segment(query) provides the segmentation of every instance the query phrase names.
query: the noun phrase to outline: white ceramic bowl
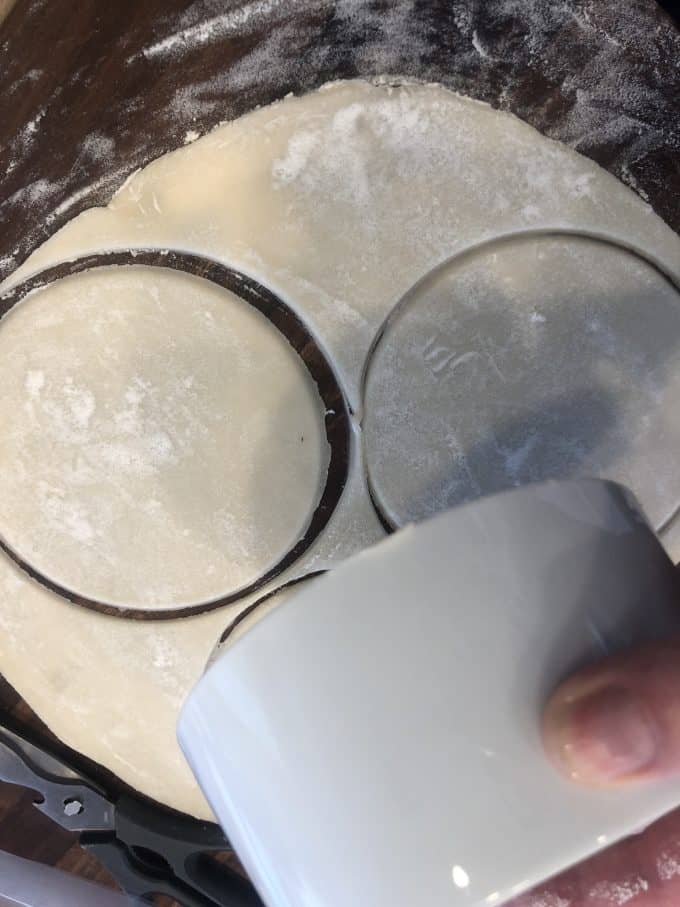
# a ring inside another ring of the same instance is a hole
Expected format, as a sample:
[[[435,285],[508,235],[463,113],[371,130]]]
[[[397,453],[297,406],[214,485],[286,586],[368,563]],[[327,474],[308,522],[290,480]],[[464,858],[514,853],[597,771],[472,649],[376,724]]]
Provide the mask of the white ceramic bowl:
[[[321,578],[310,581],[229,648],[208,671],[186,703],[179,724],[179,739],[199,782],[266,903],[272,907],[448,907],[499,904],[654,819],[680,802],[676,781],[625,790],[584,790],[559,777],[543,755],[539,725],[542,706],[556,683],[579,664],[636,641],[680,631],[680,606],[673,567],[627,490],[607,482],[584,480],[531,486],[476,502],[405,529]]]

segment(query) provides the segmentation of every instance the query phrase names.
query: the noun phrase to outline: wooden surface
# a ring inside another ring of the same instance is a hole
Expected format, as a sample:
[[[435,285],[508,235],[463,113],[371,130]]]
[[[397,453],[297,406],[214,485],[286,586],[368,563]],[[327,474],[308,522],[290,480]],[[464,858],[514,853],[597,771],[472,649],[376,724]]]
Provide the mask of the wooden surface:
[[[15,4],[16,0],[0,0],[0,23],[9,13],[11,7]]]
[[[8,275],[38,244],[81,210],[105,202],[132,171],[162,153],[181,145],[189,131],[205,132],[219,122],[293,92],[307,91],[331,79],[392,73],[436,81],[517,114],[545,134],[566,141],[627,182],[677,231],[680,227],[680,35],[655,0],[565,0],[548,13],[549,3],[509,4],[495,0],[366,0],[360,13],[346,16],[332,0],[283,0],[266,4],[235,0],[77,0],[15,0],[0,0],[0,279]],[[0,785],[0,848],[110,883],[105,873],[30,806],[26,795]],[[6,684],[0,687],[0,708],[49,740],[49,733]],[[254,7],[267,8],[263,19],[253,14]],[[174,49],[170,55],[163,49],[168,38]],[[115,792],[116,780],[101,776]]]
[[[337,5],[331,0],[282,0],[265,3],[248,0],[115,0],[18,0],[0,29],[0,279],[8,274],[45,238],[82,209],[105,202],[131,172],[163,152],[180,146],[189,131],[203,132],[258,105],[344,77],[395,73],[435,81],[513,112],[549,136],[566,141],[633,186],[675,230],[680,229],[680,69],[680,34],[655,0],[570,0],[557,4],[536,0],[518,5],[499,0],[379,0]]]

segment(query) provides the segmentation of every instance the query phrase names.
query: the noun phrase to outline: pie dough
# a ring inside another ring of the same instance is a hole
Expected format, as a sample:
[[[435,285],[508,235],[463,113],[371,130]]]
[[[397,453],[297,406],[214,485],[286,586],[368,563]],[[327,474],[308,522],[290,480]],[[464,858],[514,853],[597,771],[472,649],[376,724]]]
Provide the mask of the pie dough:
[[[0,419],[4,430],[0,451],[0,535],[27,564],[61,587],[99,603],[153,610],[209,603],[249,586],[273,568],[304,534],[325,485],[329,459],[322,402],[306,367],[283,335],[258,311],[227,290],[204,279],[161,267],[121,266],[99,268],[65,277],[31,294],[4,318],[0,332]]]
[[[680,420],[676,409],[680,390],[680,293],[658,269],[620,246],[567,234],[525,235],[487,244],[442,266],[415,287],[392,313],[369,361],[364,397],[363,433],[373,497],[387,521],[399,527],[478,497],[531,482],[579,476],[612,478],[634,489],[657,532],[667,525],[680,499]]]
[[[211,258],[251,275],[278,294],[300,315],[334,366],[356,416],[349,484],[327,527],[304,556],[272,585],[332,565],[381,538],[384,533],[368,497],[360,432],[362,373],[377,332],[402,294],[453,254],[495,236],[538,228],[578,229],[611,237],[637,248],[680,278],[680,240],[640,198],[591,161],[541,135],[514,117],[434,85],[351,82],[341,83],[255,111],[154,162],[131,177],[106,207],[87,210],[55,234],[5,283],[3,290],[51,264],[108,249],[172,248]],[[149,796],[196,816],[211,814],[174,740],[178,709],[203,670],[218,639],[237,614],[262,593],[208,614],[174,620],[135,621],[104,615],[70,603],[43,589],[5,557],[0,563],[0,670],[59,737]]]

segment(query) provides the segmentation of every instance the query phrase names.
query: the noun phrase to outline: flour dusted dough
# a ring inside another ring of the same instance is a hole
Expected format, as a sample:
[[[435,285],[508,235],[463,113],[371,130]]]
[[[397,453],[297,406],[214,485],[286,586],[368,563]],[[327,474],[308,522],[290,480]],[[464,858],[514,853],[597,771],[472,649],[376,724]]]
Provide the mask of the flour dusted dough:
[[[227,290],[199,278],[158,267],[104,267],[66,277],[32,295],[6,315],[0,331],[0,420],[4,428],[0,456],[0,534],[29,565],[60,586],[99,602],[148,609],[193,605],[225,597],[261,578],[302,537],[321,495],[329,461],[322,402],[312,380],[293,348],[262,314]]]
[[[575,235],[526,235],[492,243],[443,265],[410,292],[392,315],[370,360],[364,396],[363,435],[373,496],[392,525],[401,526],[481,496],[531,482],[580,476],[612,478],[633,488],[654,528],[662,531],[680,500],[680,420],[676,411],[680,390],[680,293],[660,271],[623,248]]]
[[[45,243],[11,278],[12,283],[55,262],[104,249],[137,247],[176,248],[208,256],[248,272],[279,293],[302,316],[333,362],[359,417],[361,371],[377,330],[399,297],[440,262],[490,236],[537,227],[572,227],[608,235],[638,247],[680,277],[680,239],[633,193],[589,160],[547,139],[512,116],[431,85],[393,87],[356,81],[331,85],[303,98],[291,98],[254,112],[147,166],[128,181],[107,207],[85,212]],[[0,568],[0,669],[60,737],[148,795],[197,816],[210,813],[175,743],[175,723],[180,705],[199,676],[222,631],[251,599],[206,615],[172,621],[137,622],[104,616],[68,603],[41,589],[5,559]],[[329,525],[314,547],[279,581],[328,566],[379,539],[383,533],[367,498],[361,447],[356,438],[349,485]]]

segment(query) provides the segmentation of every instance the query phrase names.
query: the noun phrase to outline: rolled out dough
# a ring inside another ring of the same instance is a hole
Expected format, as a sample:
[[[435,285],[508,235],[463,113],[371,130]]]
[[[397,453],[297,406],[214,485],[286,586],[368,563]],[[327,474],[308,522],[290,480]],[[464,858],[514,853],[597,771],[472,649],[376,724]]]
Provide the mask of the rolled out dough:
[[[360,419],[360,382],[365,360],[378,329],[398,299],[419,279],[457,252],[492,236],[538,227],[566,227],[606,234],[638,247],[680,277],[680,240],[636,195],[589,160],[542,136],[518,119],[434,85],[378,85],[357,81],[334,84],[302,98],[289,98],[220,127],[208,135],[152,163],[129,179],[106,208],[89,209],[53,236],[6,282],[6,287],[51,264],[104,249],[175,248],[211,257],[255,276],[297,310],[330,358]],[[0,670],[62,739],[149,796],[197,816],[210,813],[174,741],[177,713],[225,627],[252,597],[217,612],[173,621],[135,621],[105,616],[65,602],[30,581],[7,559],[0,560]],[[331,566],[383,536],[367,495],[362,447],[356,434],[348,486],[326,530],[303,558],[278,579],[280,584],[297,575]]]
[[[100,268],[66,277],[30,295],[11,310],[0,326],[0,420],[4,428],[0,456],[0,534],[24,561],[61,587],[98,602],[151,610],[204,603],[228,596],[259,579],[283,557],[304,534],[324,487],[329,458],[322,401],[306,368],[288,342],[261,313],[226,289],[197,277],[161,267],[121,266]]]
[[[410,291],[390,318],[369,361],[364,397],[363,435],[373,496],[388,521],[397,527],[481,496],[531,482],[578,476],[613,478],[633,488],[654,528],[663,530],[680,501],[680,420],[676,412],[680,390],[680,292],[653,266],[622,247],[576,235],[525,235],[484,245],[443,265]]]

